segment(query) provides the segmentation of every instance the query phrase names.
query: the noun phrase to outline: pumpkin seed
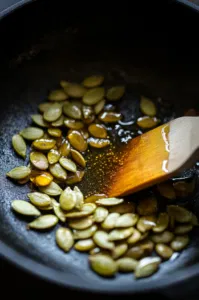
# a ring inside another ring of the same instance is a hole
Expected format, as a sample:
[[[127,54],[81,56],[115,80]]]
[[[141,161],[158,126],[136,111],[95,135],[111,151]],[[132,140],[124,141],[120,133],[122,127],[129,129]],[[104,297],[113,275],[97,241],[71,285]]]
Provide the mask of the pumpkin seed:
[[[75,207],[76,203],[76,193],[73,191],[72,191],[70,187],[67,187],[61,194],[59,199],[60,205],[63,210],[71,210]]]
[[[97,206],[93,203],[85,203],[84,205],[83,203],[82,210],[82,211],[89,212],[89,214],[91,214],[96,210]]]
[[[71,212],[64,215],[68,218],[69,218],[73,219],[86,217],[90,215],[90,212],[88,211],[73,211],[75,212]]]
[[[156,223],[156,226],[153,227],[152,230],[157,233],[164,232],[162,231],[166,230],[169,224],[169,218],[168,214],[163,212],[164,213],[159,213]]]
[[[30,160],[33,166],[36,168],[40,170],[46,170],[48,167],[48,161],[46,157],[43,153],[39,152],[36,152],[34,151],[30,153]]]
[[[59,103],[55,103],[53,104],[44,112],[43,116],[44,120],[49,121],[47,122],[52,122],[57,120],[62,114],[62,107]]]
[[[137,223],[138,219],[138,215],[130,213],[126,213],[119,217],[116,221],[115,227],[117,228],[118,227],[129,227],[133,226]]]
[[[136,269],[138,262],[137,260],[127,257],[123,257],[125,258],[121,258],[116,261],[118,268],[119,271],[122,272],[132,272]]]
[[[58,184],[57,184],[53,181],[47,186],[43,187],[39,187],[39,190],[44,193],[50,196],[59,196],[62,192],[63,191]]]
[[[98,255],[89,256],[89,262],[93,271],[102,276],[109,277],[110,277],[114,276],[117,271],[117,265],[115,261],[109,256],[108,255],[96,254]]]
[[[79,84],[74,83],[70,83],[66,88],[65,86],[65,90],[70,97],[77,98],[82,98],[86,92],[87,91],[86,88]]]
[[[173,250],[168,246],[164,244],[156,244],[155,251],[156,249],[157,254],[163,258],[164,259],[168,259],[172,256],[173,252]]]
[[[140,248],[144,250],[144,254],[147,255],[151,254],[154,248],[154,243],[150,240],[146,239],[142,241],[140,241],[137,245],[137,246],[142,247]]]
[[[65,252],[69,252],[72,247],[74,243],[74,241],[72,233],[70,229],[62,227],[60,227],[56,232],[56,242],[59,247]]]
[[[73,235],[74,239],[78,239],[76,240],[83,239],[87,239],[93,236],[96,231],[97,231],[97,227],[96,225],[92,225],[92,226],[86,229],[82,230],[74,230]]]
[[[184,208],[176,205],[171,205],[167,206],[167,209],[169,216],[173,216],[177,222],[184,223],[191,222],[192,218],[192,213]]]
[[[63,106],[63,111],[65,115],[71,118],[76,119],[81,119],[82,115],[80,108],[76,105],[72,103],[69,102],[67,103]]]
[[[143,96],[141,98],[140,104],[140,108],[143,114],[148,115],[146,116],[154,117],[156,115],[157,111],[155,104],[148,98]]]
[[[58,218],[61,222],[66,222],[66,218],[64,213],[61,209],[60,205],[57,201],[52,198],[51,199],[52,204],[54,212],[54,213]]]
[[[100,247],[101,248],[111,250],[114,248],[114,243],[109,241],[109,237],[108,233],[107,233],[103,231],[96,231],[94,235],[93,234],[93,239],[96,245]]]
[[[106,96],[107,99],[111,101],[116,101],[120,99],[121,99],[125,92],[125,87],[123,86],[114,86],[116,87],[112,87],[108,89]]]
[[[114,123],[119,121],[120,119],[121,121],[122,115],[120,113],[110,112],[102,112],[99,116],[99,120],[105,123]]]
[[[30,177],[30,179],[35,185],[40,186],[45,186],[49,185],[52,181],[53,180],[53,176],[49,173],[48,172],[44,172],[42,173],[37,176],[33,178]]]
[[[85,202],[88,203],[95,203],[96,201],[96,200],[105,198],[108,197],[104,194],[94,194],[90,196],[85,199]]]
[[[39,139],[43,136],[44,132],[42,129],[34,127],[26,127],[28,128],[24,128],[21,132],[20,130],[20,135],[25,139],[30,140],[34,140]]]
[[[109,229],[107,230],[115,228],[116,223],[120,216],[120,214],[116,213],[110,213],[103,222],[102,224],[102,228],[105,229]]]
[[[143,116],[145,117],[141,117],[137,119],[137,125],[142,128],[145,129],[149,129],[154,127],[157,126],[158,122],[159,124],[159,120],[155,117]]]
[[[30,176],[31,171],[29,167],[24,166],[20,166],[20,167],[13,168],[13,169],[6,173],[7,177],[11,178],[15,180],[20,180],[26,178],[29,174]]]
[[[161,259],[157,257],[148,257],[141,259],[138,263],[135,270],[135,277],[137,278],[141,278],[150,276],[155,273],[158,269],[160,262],[161,264]]]
[[[89,252],[90,256],[91,255],[101,254],[99,253],[103,254],[101,252],[102,250],[98,247],[94,247],[96,248],[91,249]],[[108,250],[104,250],[102,251],[106,251]]]
[[[85,140],[87,140],[89,138],[89,134],[86,128],[81,128],[83,129],[79,130]]]
[[[60,157],[60,154],[58,150],[51,149],[48,153],[47,156],[49,164],[54,164],[58,162]]]
[[[67,174],[64,168],[62,168],[62,166],[58,163],[55,164],[51,165],[50,164],[49,169],[50,171],[54,177],[59,179],[64,180],[67,178]]]
[[[145,239],[149,236],[149,231],[146,232],[142,234],[141,233],[140,241],[141,241]]]
[[[36,208],[30,203],[26,201],[22,200],[13,200],[11,204],[12,209],[16,212],[23,215],[28,216],[39,216],[41,215],[40,211]]]
[[[52,126],[55,127],[60,127],[64,125],[64,115],[61,115],[57,120],[51,123]]]
[[[93,117],[93,108],[91,106],[87,105],[83,105],[82,108],[83,117],[86,121],[86,119],[91,119],[89,118]]]
[[[102,84],[104,80],[104,77],[100,75],[94,75],[90,76],[84,79],[82,83],[85,87],[89,88],[93,88],[98,86]]]
[[[40,112],[44,113],[52,104],[48,102],[46,102],[39,104],[39,106],[38,107]]]
[[[49,196],[45,194],[38,192],[34,192],[32,193],[28,193],[28,197],[30,200],[33,205],[34,203],[34,205],[39,207],[43,207],[47,206],[51,204],[51,200]]]
[[[56,142],[56,140],[52,139],[36,139],[33,143],[33,147],[39,150],[50,150],[55,146]]]
[[[59,160],[61,166],[65,169],[71,172],[74,172],[74,174],[77,170],[76,164],[71,160],[63,157],[62,156]]]
[[[73,228],[71,229],[83,230],[81,229],[86,229],[92,226],[93,224],[93,219],[89,216],[90,217],[85,217],[80,219],[76,219],[69,221],[69,227]]]
[[[134,213],[135,211],[135,203],[133,202],[126,202],[126,201],[122,203],[109,208],[109,212],[115,212],[123,214],[126,213]]]
[[[191,224],[194,226],[199,226],[199,224],[197,216],[192,213],[192,217]]]
[[[52,200],[51,203],[47,206],[42,207],[38,207],[40,210],[44,211],[48,211],[53,210]]]
[[[31,115],[32,121],[37,125],[41,127],[47,127],[49,126],[47,122],[44,120],[42,115],[38,114],[33,114],[35,115]]]
[[[63,156],[68,156],[70,152],[70,145],[68,141],[66,139],[63,144],[60,146],[59,151],[62,157]]]
[[[98,199],[96,202],[98,205],[109,206],[117,205],[121,203],[123,203],[124,200],[123,199],[115,198],[104,198],[102,199]]]
[[[50,136],[57,137],[61,137],[62,135],[62,131],[60,129],[56,128],[50,128],[48,129],[48,133]]]
[[[50,92],[48,96],[48,100],[53,101],[63,101],[67,99],[68,97],[66,93],[65,94],[64,90],[60,89],[58,90],[54,90]]]
[[[174,233],[178,235],[185,234],[189,232],[193,229],[193,226],[190,224],[182,224],[184,225],[179,225],[175,227]]]
[[[157,188],[160,194],[164,197],[170,200],[172,200],[176,199],[176,196],[175,191],[172,185],[168,183],[162,183],[158,185],[157,184]]]
[[[144,216],[155,214],[157,211],[157,199],[153,196],[149,197],[145,199],[143,199],[138,203],[137,210],[138,214]]]
[[[81,181],[85,173],[84,171],[78,171],[72,175],[68,176],[67,180],[66,181],[66,182],[68,185],[77,183]]]
[[[176,196],[179,197],[186,197],[193,193],[193,192],[195,188],[195,180],[190,181],[192,182],[187,182],[183,181],[175,182],[173,184],[174,190],[175,188]]]
[[[137,243],[140,239],[141,237],[141,233],[136,229],[135,228],[132,234],[128,239],[128,241],[127,239],[128,244],[133,244]]]
[[[164,232],[156,234],[154,234],[151,236],[151,240],[155,243],[162,243],[166,244],[171,242],[174,238],[174,234],[172,232],[168,231],[164,231]]]
[[[122,256],[124,255],[128,248],[128,245],[126,243],[122,243],[118,245],[112,250],[112,255],[113,259],[117,259]]]
[[[132,235],[134,230],[132,229],[134,228],[126,228],[124,229],[116,229],[112,230],[109,234],[109,241],[117,241],[125,239]]]
[[[77,163],[81,166],[84,167],[86,166],[86,162],[83,156],[77,151],[73,149],[71,149],[71,153],[72,157],[75,161]]]
[[[105,104],[105,99],[100,100],[97,104],[94,105],[94,111],[97,116],[100,112],[101,114],[101,112],[104,108]]]
[[[82,121],[78,121],[74,119],[70,119],[68,118],[64,120],[64,125],[69,128],[72,129],[78,130],[83,128],[84,127],[84,123]]]
[[[84,197],[82,193],[78,187],[76,185],[74,188],[74,191],[76,195],[76,202],[75,207],[80,210],[81,209],[83,208],[84,202]]]
[[[179,251],[183,250],[188,244],[189,243],[189,239],[188,235],[183,235],[179,236],[176,236],[173,240],[170,245],[173,250],[178,252]]]
[[[89,130],[90,134],[97,138],[106,138],[107,136],[107,132],[104,126],[100,124],[91,124],[88,128],[88,132]]]
[[[81,240],[77,241],[74,247],[77,251],[84,252],[86,252],[94,248],[95,246],[95,245],[92,239],[84,239],[86,240]]]
[[[17,181],[18,184],[26,184],[30,179],[30,177],[28,176],[22,179]]]
[[[155,225],[156,227],[156,218],[152,215],[150,216],[144,216],[140,218],[137,224],[137,229],[142,232],[144,233],[145,232],[152,229]]]
[[[129,249],[125,255],[125,256],[138,260],[144,256],[145,256],[145,250],[141,248],[142,247],[136,245]]]
[[[173,231],[175,227],[175,217],[173,216],[169,216],[169,229]]]
[[[26,144],[22,136],[18,134],[17,134],[12,137],[12,145],[16,153],[24,158],[26,157],[26,151],[27,149]]]
[[[87,91],[84,95],[82,100],[84,104],[89,105],[95,105],[97,103],[104,97],[105,91],[103,87],[95,87],[97,88],[93,88]]]
[[[48,229],[56,225],[58,221],[58,218],[54,215],[48,214],[50,215],[46,215],[40,216],[40,217],[36,219],[32,222],[28,224],[28,228],[37,229],[39,230]]]
[[[101,207],[97,207],[94,214],[94,219],[96,223],[100,223],[104,221],[108,215],[108,210],[105,208]]]
[[[82,135],[79,131],[74,130],[73,132],[68,135],[68,138],[71,145],[77,150],[81,152],[83,152],[87,150],[87,143],[84,139]]]
[[[90,137],[92,138],[89,138],[88,142],[91,147],[98,148],[102,148],[106,147],[110,145],[110,141],[107,139],[101,139]]]
[[[70,82],[69,81],[61,80],[60,82],[60,86],[63,88],[67,88],[70,84]]]

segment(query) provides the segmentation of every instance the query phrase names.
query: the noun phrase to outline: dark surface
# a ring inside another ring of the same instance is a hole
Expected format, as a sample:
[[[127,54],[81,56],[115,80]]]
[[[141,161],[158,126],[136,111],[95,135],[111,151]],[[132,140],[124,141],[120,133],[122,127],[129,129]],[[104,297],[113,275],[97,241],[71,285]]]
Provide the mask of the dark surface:
[[[178,11],[178,23],[174,25],[176,8],[162,5],[157,13],[151,8],[149,16],[147,9],[143,11],[141,5],[135,8],[131,13],[127,10],[128,6],[122,7],[116,5],[115,8],[100,6],[96,13],[89,13],[85,4],[76,9],[75,3],[71,3],[66,9],[71,12],[66,18],[65,7],[51,5],[52,1],[46,6],[47,1],[40,1],[41,4],[33,3],[30,8],[26,7],[14,15],[7,18],[0,24],[1,42],[1,79],[0,83],[2,108],[0,114],[0,142],[2,146],[0,150],[0,192],[1,196],[0,217],[0,251],[7,257],[31,272],[62,283],[67,286],[79,287],[97,291],[121,291],[125,292],[146,291],[165,286],[164,293],[170,284],[177,282],[181,283],[186,279],[191,278],[192,282],[199,273],[199,268],[196,264],[199,259],[198,249],[199,243],[199,237],[197,231],[189,248],[182,253],[176,260],[164,264],[159,272],[152,277],[136,282],[132,280],[132,275],[122,275],[113,280],[102,279],[89,270],[86,257],[73,251],[68,255],[63,254],[55,245],[54,236],[54,231],[39,234],[35,232],[26,230],[25,221],[10,213],[10,202],[15,198],[25,198],[28,190],[27,186],[21,187],[6,179],[4,173],[22,162],[11,150],[10,137],[30,122],[30,114],[36,111],[37,104],[45,99],[48,90],[56,86],[60,79],[82,80],[85,75],[99,71],[105,74],[109,81],[126,82],[136,89],[146,91],[149,95],[159,96],[175,105],[181,115],[185,109],[198,106],[199,91],[198,56],[194,38],[194,29],[198,28],[198,18],[183,11]],[[183,22],[186,15],[191,18],[186,29]],[[195,198],[195,211],[199,211]],[[189,44],[189,48],[183,47]]]

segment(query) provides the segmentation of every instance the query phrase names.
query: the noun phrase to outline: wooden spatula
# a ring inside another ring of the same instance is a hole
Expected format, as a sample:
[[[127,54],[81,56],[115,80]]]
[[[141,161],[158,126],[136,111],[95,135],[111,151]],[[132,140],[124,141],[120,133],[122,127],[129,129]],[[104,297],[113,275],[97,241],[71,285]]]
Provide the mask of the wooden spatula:
[[[114,175],[110,184],[108,194],[110,196],[115,196],[126,195],[140,190],[161,182],[171,177],[180,171],[189,167],[199,159],[199,117],[180,117],[168,123],[158,127],[131,140],[126,148],[127,154],[122,164]]]

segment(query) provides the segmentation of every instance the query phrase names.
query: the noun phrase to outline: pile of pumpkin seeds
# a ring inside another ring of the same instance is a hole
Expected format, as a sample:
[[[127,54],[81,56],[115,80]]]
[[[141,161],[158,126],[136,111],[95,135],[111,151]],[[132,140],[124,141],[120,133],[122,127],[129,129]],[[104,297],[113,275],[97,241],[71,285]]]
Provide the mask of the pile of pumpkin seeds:
[[[103,194],[96,194],[86,198],[76,184],[82,180],[86,165],[85,154],[89,147],[101,148],[110,146],[110,140],[104,124],[117,123],[122,117],[120,112],[106,111],[105,106],[107,101],[116,101],[121,99],[125,92],[125,86],[116,86],[106,89],[102,86],[105,77],[98,75],[93,75],[83,80],[81,84],[73,83],[62,80],[60,84],[61,88],[50,92],[48,96],[48,101],[39,105],[40,114],[35,114],[31,116],[34,126],[27,127],[12,137],[12,144],[15,151],[21,157],[26,158],[28,142],[32,143],[28,166],[19,166],[8,172],[7,176],[20,184],[31,183],[31,191],[27,196],[29,200],[13,200],[11,207],[16,213],[34,218],[27,226],[28,229],[37,230],[46,230],[54,227],[57,223],[61,224],[56,231],[55,237],[58,247],[65,252],[69,252],[73,247],[76,251],[89,253],[89,263],[92,269],[101,276],[109,277],[114,275],[118,272],[133,272],[135,278],[147,277],[155,273],[158,269],[161,262],[170,259],[174,253],[183,250],[189,243],[189,233],[198,224],[197,217],[190,211],[183,207],[170,203],[178,198],[185,197],[194,192],[194,182],[179,181],[174,183],[166,182],[157,186],[156,191],[168,202],[164,209],[160,210],[157,198],[154,194],[136,202],[130,202],[122,198],[109,198]],[[151,100],[145,97],[141,97],[140,110],[144,116],[137,119],[137,125],[145,131],[158,125],[160,121],[156,116],[157,108]]]

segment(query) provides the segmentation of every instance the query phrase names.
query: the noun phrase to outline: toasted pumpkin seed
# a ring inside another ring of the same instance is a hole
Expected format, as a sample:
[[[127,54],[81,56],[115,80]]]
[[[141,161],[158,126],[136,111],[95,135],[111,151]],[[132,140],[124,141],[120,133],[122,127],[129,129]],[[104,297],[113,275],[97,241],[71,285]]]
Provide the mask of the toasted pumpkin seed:
[[[47,122],[44,120],[42,115],[40,114],[33,114],[35,115],[31,115],[32,121],[37,125],[41,127],[45,127],[44,128],[49,126]]]
[[[156,227],[155,225],[152,229],[153,231],[158,233],[162,232],[167,229],[167,228],[169,224],[169,218],[168,214],[163,212],[164,213],[159,213],[156,223]]]
[[[30,179],[35,185],[40,186],[45,186],[49,185],[52,181],[53,180],[53,176],[50,173],[46,172],[42,172],[42,173],[33,178],[30,177]]]
[[[74,247],[77,251],[84,252],[86,252],[94,248],[95,246],[95,244],[92,239],[87,239],[83,240],[77,241]]]
[[[72,103],[69,102],[67,103],[63,106],[63,111],[65,115],[71,118],[76,119],[81,119],[82,115],[80,108],[76,105]]]
[[[125,87],[123,86],[117,86],[109,88],[107,92],[106,97],[108,100],[115,101],[121,99],[125,92]]]
[[[97,207],[94,214],[94,219],[96,223],[100,223],[104,221],[108,215],[108,210],[105,208],[101,207]]]
[[[82,211],[89,212],[89,214],[91,214],[96,210],[97,206],[93,203],[85,203],[84,205],[83,203],[82,210]]]
[[[20,135],[25,139],[30,140],[34,140],[39,139],[43,136],[44,132],[42,129],[34,127],[26,127],[28,128],[24,128],[21,132],[20,130]]]
[[[132,272],[136,269],[138,262],[138,261],[132,258],[126,257],[122,258],[121,258],[116,261],[118,268],[119,271],[122,272]]]
[[[94,110],[94,111],[97,116],[100,112],[101,114],[101,112],[104,108],[105,104],[105,99],[100,100],[96,105],[95,103]]]
[[[92,226],[86,229],[82,230],[74,230],[73,235],[74,239],[87,239],[93,236],[96,231],[97,231],[97,227],[96,225],[92,225]]]
[[[39,230],[48,229],[56,225],[58,221],[58,218],[54,215],[48,214],[50,215],[46,215],[40,216],[40,217],[36,219],[32,222],[28,224],[28,228],[37,229]]]
[[[71,172],[74,172],[74,174],[77,170],[76,164],[71,160],[63,157],[62,156],[59,160],[60,165],[65,169]]]
[[[41,170],[46,170],[48,167],[48,161],[46,157],[43,153],[34,151],[30,153],[30,160],[33,166],[38,169]]]
[[[26,151],[27,149],[26,144],[22,136],[18,134],[17,134],[12,137],[12,145],[16,153],[24,158],[26,157]]]
[[[81,128],[83,129],[79,130],[85,140],[87,140],[89,138],[89,134],[86,128]]]
[[[122,203],[109,208],[109,212],[115,212],[123,214],[126,213],[134,213],[135,211],[135,203],[133,202],[126,202],[126,201]]]
[[[92,136],[93,136],[97,138],[106,138],[107,136],[107,132],[104,126],[100,124],[91,124],[88,128],[88,130]]]
[[[60,146],[59,151],[62,157],[63,156],[68,156],[70,152],[70,145],[68,141],[66,141],[68,140],[64,141],[64,143]]]
[[[138,215],[130,213],[126,213],[119,217],[116,221],[115,227],[117,228],[122,227],[129,227],[133,226],[137,223],[138,219]]]
[[[102,139],[96,138],[90,137],[92,138],[89,138],[88,142],[91,147],[98,148],[102,148],[106,147],[110,145],[110,141],[107,139]]]
[[[36,139],[33,143],[33,147],[39,150],[50,150],[55,146],[56,142],[56,140],[52,139]]]
[[[72,233],[70,229],[62,227],[60,227],[56,232],[56,242],[59,247],[65,252],[69,252],[72,247],[74,243],[74,241]]]
[[[39,187],[39,190],[44,193],[50,196],[57,196],[61,194],[63,190],[62,190],[58,184],[53,181],[47,186],[43,187]]]
[[[138,260],[143,257],[145,256],[145,250],[143,249],[139,246],[136,245],[134,246],[128,250],[126,254],[125,255],[125,256]]]
[[[15,168],[14,168],[8,172],[6,173],[7,177],[11,178],[15,180],[20,180],[25,178],[30,175],[31,171],[29,167],[24,166],[20,166]]]
[[[149,197],[145,199],[140,200],[137,207],[137,211],[139,215],[145,216],[155,214],[157,211],[157,200],[154,196],[150,196],[152,197]]]
[[[47,122],[51,122],[55,121],[61,116],[62,112],[62,107],[59,103],[55,103],[53,104],[46,110],[45,111],[43,115],[44,120],[49,121]]]
[[[135,270],[135,277],[137,278],[141,278],[150,276],[155,273],[158,269],[160,262],[161,264],[161,259],[157,257],[148,257],[141,259],[138,263]]]
[[[84,167],[86,166],[86,162],[83,156],[77,151],[73,149],[71,149],[71,153],[72,157],[75,161],[77,163],[81,166]]]
[[[60,154],[58,150],[51,149],[48,153],[47,156],[49,164],[54,164],[58,162],[60,157]]]
[[[126,243],[122,243],[118,245],[112,250],[112,255],[113,259],[117,259],[122,256],[124,255],[128,248],[128,245]]]
[[[157,188],[160,194],[164,197],[170,200],[172,200],[176,199],[176,196],[175,191],[172,185],[168,183],[162,183],[158,185],[157,184]]]
[[[61,137],[62,135],[62,131],[60,129],[56,128],[50,128],[48,129],[48,133],[50,136],[57,137]]]
[[[140,218],[137,224],[137,228],[139,231],[144,233],[145,232],[152,229],[155,225],[156,227],[156,218],[152,215],[150,216],[144,216]]]
[[[64,120],[64,125],[69,128],[72,129],[78,130],[83,128],[84,127],[84,123],[82,121],[78,121],[74,119],[70,119],[68,118]]]
[[[76,195],[76,201],[75,208],[79,209],[79,210],[83,208],[84,201],[84,197],[83,194],[77,186],[75,186],[74,189],[74,191]]]
[[[105,198],[108,197],[104,194],[94,194],[90,196],[85,199],[85,203],[95,203],[96,201],[96,200]]]
[[[61,194],[59,199],[60,205],[63,210],[71,210],[75,207],[76,203],[76,193],[73,191],[72,191],[70,187],[67,187]]]
[[[84,139],[82,135],[79,131],[75,130],[73,131],[68,136],[68,138],[71,145],[77,150],[81,152],[83,152],[87,150],[87,143]]]
[[[87,90],[86,88],[79,84],[74,83],[70,83],[69,85],[68,83],[68,86],[64,88],[66,92],[70,97],[77,98],[81,98],[83,97]]]
[[[82,83],[85,87],[89,88],[93,88],[98,86],[102,84],[104,80],[104,77],[101,75],[94,75],[90,76],[84,79]]]
[[[67,99],[68,97],[66,93],[65,94],[64,90],[60,89],[58,90],[54,90],[50,92],[48,96],[48,100],[53,101],[63,101]]]
[[[157,254],[163,258],[164,259],[168,259],[172,256],[173,252],[173,250],[168,246],[164,244],[158,243],[160,244],[156,244],[155,251],[156,249]]]
[[[87,91],[84,95],[82,100],[84,104],[89,105],[95,105],[97,103],[104,97],[105,91],[103,87],[95,87],[97,88],[93,88]]]
[[[114,123],[119,121],[120,119],[121,121],[122,115],[120,113],[110,112],[102,112],[99,116],[99,120],[105,123]]]
[[[115,228],[116,223],[120,216],[120,214],[116,213],[110,213],[103,222],[101,226],[102,226],[103,229],[109,229],[107,230]]]
[[[66,222],[66,218],[64,213],[61,208],[60,205],[55,199],[51,198],[51,200],[53,208],[54,213],[58,218],[61,222]]]
[[[180,251],[184,249],[188,244],[189,243],[189,239],[188,235],[183,235],[179,236],[176,236],[173,240],[170,245],[173,250],[176,251]]]
[[[52,104],[48,102],[45,102],[40,104],[39,105],[38,107],[40,112],[44,113],[46,109],[47,110]]]
[[[114,243],[109,241],[109,237],[108,233],[107,233],[103,231],[96,231],[94,235],[93,234],[93,239],[96,245],[100,247],[101,248],[111,250],[114,248]]]
[[[49,169],[50,171],[54,177],[59,179],[64,180],[67,178],[67,174],[64,168],[62,168],[62,166],[58,163],[55,164],[51,165],[50,164]]]
[[[26,201],[22,200],[13,200],[11,204],[12,209],[16,212],[23,215],[28,216],[39,216],[41,215],[40,211],[36,208],[30,203]]]
[[[125,239],[132,235],[134,229],[130,227],[131,228],[120,229],[116,229],[112,230],[109,234],[109,241],[117,241]]]
[[[80,219],[76,219],[69,221],[69,226],[70,228],[79,230],[86,229],[92,226],[93,224],[93,217],[92,219],[89,215],[89,217],[85,217]]]
[[[173,216],[177,222],[184,223],[191,222],[192,218],[192,213],[186,209],[182,207],[175,205],[169,205],[168,207],[167,205],[167,209],[169,216]]]
[[[66,181],[67,184],[69,185],[77,183],[81,181],[85,173],[84,171],[77,171],[77,172],[69,176],[68,177]]]
[[[190,224],[182,224],[184,225],[179,225],[175,227],[174,233],[178,235],[185,234],[189,232],[193,229],[193,226]]]
[[[97,255],[89,256],[89,261],[92,269],[101,276],[110,277],[114,276],[117,271],[117,265],[115,261],[109,256],[108,255],[96,254]]]
[[[137,243],[140,239],[141,237],[141,233],[136,229],[135,228],[132,234],[128,239],[128,241],[127,239],[128,244],[133,244]]]
[[[28,193],[28,198],[30,199],[31,203],[38,207],[43,207],[47,206],[51,204],[51,200],[49,196],[45,194],[38,192],[34,192],[32,193]]]
[[[143,116],[145,117],[141,117],[137,119],[137,125],[142,128],[145,129],[149,129],[154,127],[157,126],[158,122],[159,124],[159,120],[155,117]]]
[[[156,234],[154,234],[151,236],[151,240],[155,243],[162,243],[166,244],[171,242],[174,238],[174,234],[172,232],[168,231],[164,231],[164,232]]]
[[[148,98],[143,96],[141,98],[140,104],[140,108],[143,114],[148,115],[146,116],[154,117],[156,115],[157,111],[155,104]]]
[[[124,202],[124,201],[123,199],[115,198],[105,198],[101,199],[98,199],[96,202],[98,205],[109,206],[117,205]]]

